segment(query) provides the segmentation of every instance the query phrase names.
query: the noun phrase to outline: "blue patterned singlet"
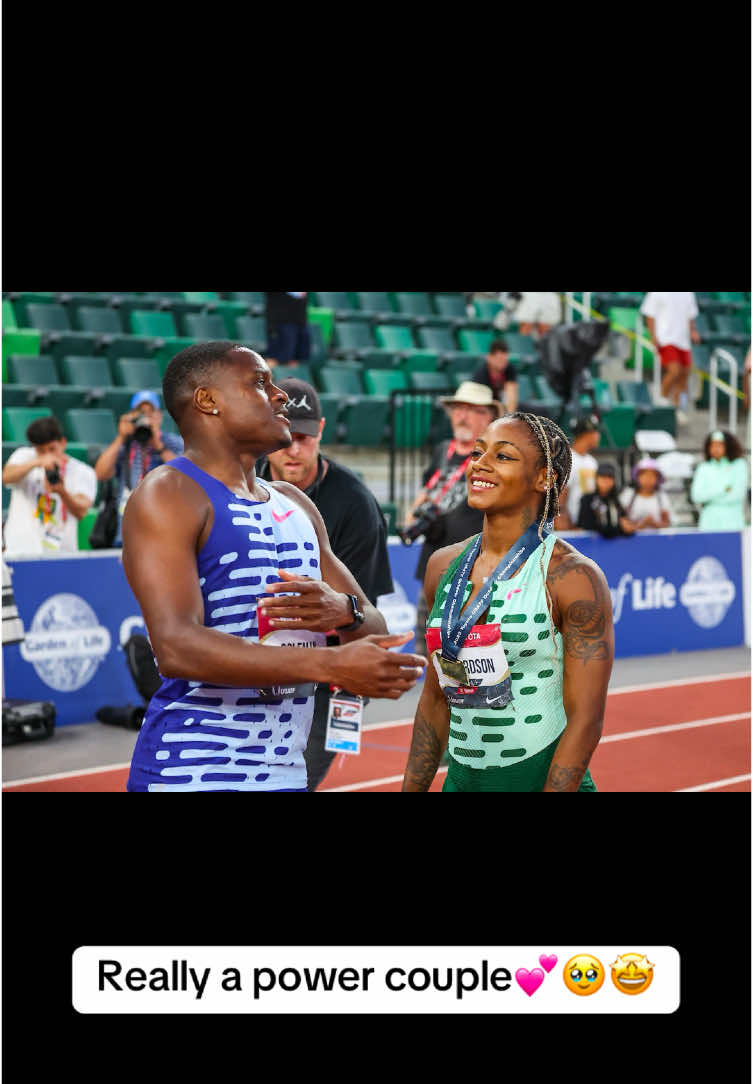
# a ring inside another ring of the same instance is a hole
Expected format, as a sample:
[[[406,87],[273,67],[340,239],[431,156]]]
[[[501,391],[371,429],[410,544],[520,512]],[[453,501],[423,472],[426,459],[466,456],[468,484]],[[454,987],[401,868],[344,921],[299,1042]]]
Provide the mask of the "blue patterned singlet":
[[[304,754],[313,715],[315,686],[297,684],[293,673],[289,685],[265,689],[222,686],[166,677],[148,705],[132,759],[127,791],[306,791],[307,775]],[[293,570],[314,579],[321,579],[319,545],[313,524],[301,507],[262,481],[257,482],[271,494],[267,503],[241,498],[183,456],[169,461],[169,467],[185,473],[202,487],[214,506],[214,525],[197,561],[199,580],[204,602],[204,625],[258,643],[257,602],[269,583],[279,582],[278,568]],[[325,645],[326,634],[301,630],[276,630],[264,642],[312,647]]]

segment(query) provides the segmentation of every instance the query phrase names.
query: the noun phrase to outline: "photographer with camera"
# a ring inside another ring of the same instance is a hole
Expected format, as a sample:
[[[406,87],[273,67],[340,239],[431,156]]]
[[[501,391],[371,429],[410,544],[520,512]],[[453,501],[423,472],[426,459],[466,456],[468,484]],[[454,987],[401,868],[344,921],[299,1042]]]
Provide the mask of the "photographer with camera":
[[[116,548],[121,546],[121,520],[126,503],[132,492],[149,471],[173,459],[183,453],[183,440],[179,436],[161,431],[162,415],[159,397],[153,391],[145,390],[135,393],[131,400],[129,412],[120,418],[116,438],[102,453],[95,464],[96,478],[102,482],[115,477],[118,519],[116,535],[113,544]]]
[[[51,415],[34,420],[25,431],[30,446],[16,449],[9,458],[2,472],[2,482],[13,489],[5,529],[5,547],[7,555],[59,552],[76,552],[78,548],[78,522],[87,512],[96,497],[97,477],[91,467],[67,455],[65,451],[67,441],[58,420]]]
[[[424,542],[415,577],[423,583],[427,562],[436,550],[468,538],[480,532],[483,516],[468,506],[465,473],[476,440],[489,424],[504,412],[503,405],[495,400],[490,387],[469,381],[460,384],[454,396],[441,399],[451,421],[453,438],[439,445],[423,477],[423,488],[414,501],[407,524],[398,532],[404,544],[409,545],[423,534]],[[425,626],[428,613],[422,587],[417,600],[417,624],[415,652],[426,655],[425,640]]]

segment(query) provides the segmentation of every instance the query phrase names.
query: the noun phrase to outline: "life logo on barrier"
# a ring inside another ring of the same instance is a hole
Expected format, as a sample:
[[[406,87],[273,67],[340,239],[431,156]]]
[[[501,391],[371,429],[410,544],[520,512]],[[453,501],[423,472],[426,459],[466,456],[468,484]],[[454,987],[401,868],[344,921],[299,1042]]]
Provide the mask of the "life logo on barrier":
[[[74,692],[87,684],[106,657],[111,647],[110,631],[99,623],[96,613],[86,601],[77,595],[65,593],[55,595],[45,600],[36,611],[24,642],[20,645],[21,657],[32,665],[38,676],[48,687],[62,692]]]
[[[704,556],[694,562],[688,572],[686,580],[679,588],[679,601],[688,611],[690,617],[699,627],[714,628],[722,622],[736,596],[735,584],[729,577],[723,564],[716,557]],[[617,588],[610,588],[612,599],[614,624],[618,623],[623,613],[625,601],[628,596],[633,611],[672,609],[677,605],[678,591],[675,585],[660,576],[641,578],[626,572],[621,577]]]

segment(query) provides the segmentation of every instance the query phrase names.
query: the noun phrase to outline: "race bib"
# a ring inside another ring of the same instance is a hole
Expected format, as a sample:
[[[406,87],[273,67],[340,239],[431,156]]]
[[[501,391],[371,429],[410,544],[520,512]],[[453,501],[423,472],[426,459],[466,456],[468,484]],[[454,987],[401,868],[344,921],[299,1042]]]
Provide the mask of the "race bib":
[[[341,691],[330,698],[324,747],[326,751],[355,755],[359,755],[363,715],[363,698]]]
[[[431,627],[426,629],[426,644],[436,671],[440,687],[449,705],[453,707],[503,707],[512,700],[510,672],[501,638],[501,630],[499,624],[480,624],[471,628],[455,663],[443,659],[441,655],[441,628]]]
[[[299,627],[283,628],[272,628],[266,614],[259,607],[258,612],[258,635],[259,643],[268,646],[297,647],[313,648],[326,646],[326,634],[303,629]],[[257,690],[260,696],[267,696],[273,698],[309,697],[315,695],[316,683],[295,684],[294,677],[290,684],[279,685]]]

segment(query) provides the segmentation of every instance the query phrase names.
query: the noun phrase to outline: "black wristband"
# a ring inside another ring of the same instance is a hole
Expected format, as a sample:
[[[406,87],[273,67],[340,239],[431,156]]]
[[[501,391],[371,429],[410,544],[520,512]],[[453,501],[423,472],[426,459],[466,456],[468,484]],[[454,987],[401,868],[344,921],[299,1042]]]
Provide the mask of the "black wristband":
[[[360,609],[357,597],[351,594],[346,594],[350,601],[353,613],[353,621],[347,625],[337,627],[335,631],[345,631],[355,629],[365,622],[365,617]]]

